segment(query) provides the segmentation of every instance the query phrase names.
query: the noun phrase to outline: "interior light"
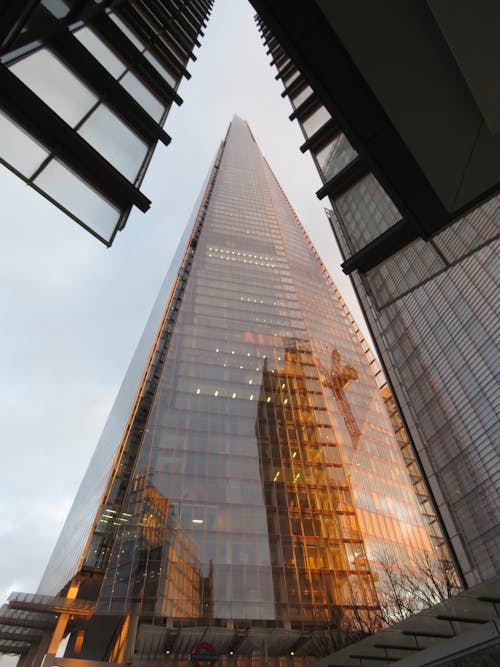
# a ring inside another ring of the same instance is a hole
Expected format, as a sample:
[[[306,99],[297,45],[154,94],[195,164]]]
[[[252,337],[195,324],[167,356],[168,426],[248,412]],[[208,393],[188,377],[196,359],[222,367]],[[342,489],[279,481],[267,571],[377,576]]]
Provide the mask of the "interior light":
[[[219,348],[216,348],[216,352],[219,352]]]
[[[282,389],[283,389],[287,386],[286,385],[284,382],[282,385]]]
[[[233,356],[235,353],[235,352],[233,349],[231,353]]]
[[[200,388],[197,388],[196,393],[196,394],[200,394]]]
[[[203,520],[201,519],[192,519],[192,523],[199,524],[203,524]]]
[[[268,404],[271,400],[271,397],[270,396],[267,398],[267,399]]]
[[[284,404],[287,404],[288,402],[288,398],[285,398],[284,400]]]
[[[253,382],[253,381],[251,378],[249,381],[249,384],[252,384]]]
[[[253,400],[254,396],[253,394],[251,395],[250,396],[250,400]]]
[[[217,389],[214,393],[214,394],[216,397],[220,394],[219,393]]]
[[[232,396],[233,399],[236,398],[236,393],[233,393]]]
[[[295,450],[292,455],[292,458],[295,458],[297,456],[297,452]]]

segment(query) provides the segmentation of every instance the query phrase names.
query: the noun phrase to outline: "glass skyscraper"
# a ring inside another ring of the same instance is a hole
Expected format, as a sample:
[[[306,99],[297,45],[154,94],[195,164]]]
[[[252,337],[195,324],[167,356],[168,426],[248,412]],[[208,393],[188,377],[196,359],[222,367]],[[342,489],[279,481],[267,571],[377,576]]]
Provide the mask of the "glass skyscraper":
[[[41,584],[39,596],[61,594],[96,602],[93,618],[73,622],[66,656],[138,664],[189,663],[190,655],[208,649],[220,656],[220,664],[276,664],[283,658],[300,665],[325,652],[323,632],[333,626],[340,633],[377,614],[384,591],[384,568],[412,570],[418,555],[435,560],[435,550],[370,363],[343,302],[244,121],[235,117],[221,146],[179,250],[178,259],[166,281]]]
[[[317,196],[330,196],[329,219],[345,260],[342,267],[350,274],[421,465],[465,583],[470,587],[500,575],[500,494],[498,359],[498,239],[500,200],[498,194],[446,227],[442,225],[427,236],[417,229],[408,234],[410,224],[370,170],[370,164],[362,154],[362,141],[356,151],[342,130],[349,131],[348,122],[327,109],[327,95],[318,83],[311,84],[287,51],[291,42],[281,43],[260,18],[256,18],[281,80],[294,110],[290,118],[297,118],[306,138],[301,150],[310,150],[324,184]],[[407,126],[421,129],[418,113],[409,105]],[[433,225],[432,217],[419,222]],[[419,190],[415,180],[414,195]]]

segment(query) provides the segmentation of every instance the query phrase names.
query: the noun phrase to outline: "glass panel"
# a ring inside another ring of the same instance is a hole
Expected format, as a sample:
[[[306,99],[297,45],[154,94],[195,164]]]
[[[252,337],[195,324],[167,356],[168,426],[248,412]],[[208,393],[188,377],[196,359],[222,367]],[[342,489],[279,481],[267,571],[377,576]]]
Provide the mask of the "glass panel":
[[[78,133],[95,148],[118,170],[133,181],[147,152],[147,145],[133,132],[105,105],[100,105],[85,122],[79,130]]]
[[[313,92],[311,87],[308,84],[307,86],[291,97],[291,101],[294,108],[296,108],[308,98]]]
[[[500,197],[496,196],[481,206],[475,209],[434,237],[433,241],[449,262],[453,262],[495,238],[498,234],[498,222],[500,218]]]
[[[367,282],[372,287],[375,300],[381,308],[387,302],[397,298],[431,276],[444,268],[444,262],[431,244],[421,239],[417,239],[395,254],[366,273]]]
[[[163,105],[136,76],[129,72],[120,80],[120,83],[134,98],[157,122],[161,117],[165,109]]]
[[[97,97],[57,58],[46,49],[42,49],[29,57],[18,62],[11,67],[11,71],[62,118],[71,126],[75,126],[97,101]]]
[[[77,176],[58,160],[52,160],[37,177],[34,182],[37,186],[106,240],[110,238],[118,221],[120,213],[118,209]]]
[[[307,137],[311,136],[326,122],[330,119],[330,115],[326,108],[321,106],[316,109],[308,116],[303,120],[300,121]]]
[[[338,173],[353,160],[359,154],[352,148],[344,134],[340,134],[319,150],[315,155],[320,170],[323,174],[327,182]]]
[[[0,135],[3,139],[0,143],[0,155],[2,159],[26,177],[30,177],[49,153],[29,135],[9,118],[0,111]]]
[[[122,60],[114,54],[112,50],[107,47],[94,31],[86,27],[72,33],[85,47],[116,79],[127,69]]]
[[[57,18],[64,18],[69,12],[71,7],[67,5],[73,3],[68,3],[61,0],[42,0],[40,4],[47,9]]]
[[[391,200],[373,175],[369,174],[358,182],[343,194],[334,200],[336,214],[355,251],[359,250],[401,219],[401,215]]]
[[[150,62],[172,87],[175,87],[177,81],[170,71],[165,68],[154,55],[147,51],[144,54],[145,58]]]
[[[279,71],[281,71],[291,62],[289,58],[287,58],[277,65],[278,72]]]
[[[144,47],[143,43],[139,39],[128,27],[115,13],[111,13],[109,16],[128,38],[142,53]]]
[[[294,81],[300,76],[300,72],[297,70],[292,70],[292,71],[284,76],[283,79],[284,85],[286,89]]]

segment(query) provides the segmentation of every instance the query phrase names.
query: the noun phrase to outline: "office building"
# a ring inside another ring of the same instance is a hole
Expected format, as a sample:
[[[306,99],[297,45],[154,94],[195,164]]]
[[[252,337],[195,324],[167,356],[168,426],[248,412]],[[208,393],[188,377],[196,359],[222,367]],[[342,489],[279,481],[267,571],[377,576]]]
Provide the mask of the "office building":
[[[45,645],[19,646],[24,667],[35,667],[40,651],[47,653],[49,664],[67,624],[71,635],[61,667],[75,665],[71,659],[152,665],[188,665],[191,660],[219,660],[219,665],[304,665],[331,650],[335,637],[340,644],[380,625],[388,569],[418,578],[418,557],[439,565],[441,554],[436,550],[368,357],[354,329],[350,315],[244,121],[235,117],[219,152],[133,360],[37,594],[15,594],[0,619],[25,611],[36,623],[41,612],[60,614],[53,641],[47,631]]]
[[[168,144],[171,139],[162,127],[172,105],[183,103],[177,91],[183,77],[190,78],[187,68],[211,9],[214,0],[197,0],[73,2],[58,0],[6,1],[0,11],[0,84],[2,91],[0,102],[0,161],[105,244],[110,246],[117,232],[123,228],[133,205],[145,213],[151,203],[140,187],[157,141]]]
[[[310,150],[324,184],[317,195],[331,200],[330,221],[344,257],[343,270],[350,274],[453,550],[465,583],[471,587],[500,574],[498,389],[495,368],[498,363],[498,277],[495,258],[500,214],[498,191],[499,139],[493,112],[498,88],[487,83],[497,63],[488,46],[497,44],[493,26],[498,25],[498,7],[486,2],[478,6],[441,2],[419,3],[299,2],[285,11],[273,1],[252,0],[261,15],[257,20],[293,110],[290,118],[299,120],[306,140],[300,150]]]

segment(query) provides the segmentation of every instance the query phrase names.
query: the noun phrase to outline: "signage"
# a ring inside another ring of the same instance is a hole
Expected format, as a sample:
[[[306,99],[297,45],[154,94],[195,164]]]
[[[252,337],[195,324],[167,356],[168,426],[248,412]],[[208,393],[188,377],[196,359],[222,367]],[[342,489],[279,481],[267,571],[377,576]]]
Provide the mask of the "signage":
[[[215,667],[219,657],[214,646],[207,642],[201,642],[196,647],[194,651],[191,655],[191,660],[194,666],[195,667]]]

